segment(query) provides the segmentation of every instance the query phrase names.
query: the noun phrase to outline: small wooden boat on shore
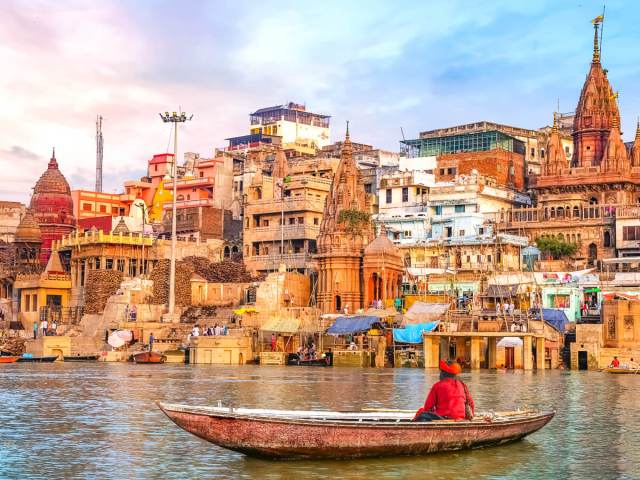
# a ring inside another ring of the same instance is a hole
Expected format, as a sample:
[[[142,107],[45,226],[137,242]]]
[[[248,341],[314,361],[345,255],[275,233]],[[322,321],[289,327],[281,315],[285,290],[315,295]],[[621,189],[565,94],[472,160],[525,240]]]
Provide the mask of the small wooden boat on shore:
[[[50,363],[56,361],[58,357],[57,355],[53,356],[22,356],[18,358],[18,362],[22,363],[25,362],[30,363],[28,362],[35,363]]]
[[[614,367],[609,367],[604,369],[607,373],[618,374],[640,374],[640,368],[636,368]]]
[[[67,362],[80,362],[97,361],[99,357],[99,355],[86,355],[82,356],[79,355],[75,356],[63,356],[64,361]]]
[[[132,360],[137,364],[160,364],[164,363],[167,359],[166,355],[153,351],[144,351],[132,355]]]
[[[307,411],[293,411],[177,405],[158,402],[159,407],[172,421],[185,430],[216,445],[252,456],[271,459],[344,459],[372,457],[418,455],[499,445],[518,440],[542,428],[554,417],[555,411],[523,411],[494,413],[489,421],[480,416],[473,420],[454,421],[412,422],[413,413],[399,411],[356,412]]]
[[[17,356],[0,356],[0,363],[15,363],[18,361],[19,357]]]

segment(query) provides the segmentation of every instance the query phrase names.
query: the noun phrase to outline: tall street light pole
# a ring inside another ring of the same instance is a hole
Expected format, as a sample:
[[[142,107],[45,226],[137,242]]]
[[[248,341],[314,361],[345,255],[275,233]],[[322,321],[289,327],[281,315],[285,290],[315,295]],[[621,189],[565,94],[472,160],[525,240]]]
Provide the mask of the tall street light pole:
[[[176,249],[177,211],[176,203],[177,197],[177,167],[178,145],[178,124],[192,119],[193,115],[187,117],[186,113],[182,112],[176,113],[177,112],[159,114],[164,123],[173,123],[174,133],[174,149],[172,173],[173,180],[172,217],[171,248],[170,267],[169,300],[169,314],[171,321],[175,321],[175,281]]]

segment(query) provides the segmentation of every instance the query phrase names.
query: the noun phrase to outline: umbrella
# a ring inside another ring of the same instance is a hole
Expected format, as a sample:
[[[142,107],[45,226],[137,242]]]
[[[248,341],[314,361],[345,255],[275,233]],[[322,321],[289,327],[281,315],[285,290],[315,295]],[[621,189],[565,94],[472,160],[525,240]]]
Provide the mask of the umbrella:
[[[502,338],[498,343],[497,346],[502,347],[515,347],[522,346],[524,341],[520,338],[516,337],[504,337],[506,338]]]
[[[120,331],[115,331],[110,334],[108,338],[108,344],[115,348],[118,348],[122,346],[127,342],[132,340],[132,332],[128,330],[118,330]]]

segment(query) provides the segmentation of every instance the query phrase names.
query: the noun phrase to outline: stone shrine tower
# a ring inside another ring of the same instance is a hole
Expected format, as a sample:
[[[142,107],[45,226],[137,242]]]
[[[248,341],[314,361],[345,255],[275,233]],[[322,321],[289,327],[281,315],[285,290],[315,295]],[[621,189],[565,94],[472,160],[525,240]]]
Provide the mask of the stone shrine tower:
[[[40,228],[42,239],[40,254],[40,261],[43,265],[47,264],[51,251],[52,242],[59,239],[64,235],[70,234],[75,228],[75,218],[73,212],[73,202],[68,182],[58,168],[54,150],[47,168],[35,185],[30,204],[30,208]]]
[[[318,246],[319,279],[318,290],[318,305],[322,312],[327,313],[341,312],[347,309],[350,314],[363,307],[363,292],[364,288],[363,269],[363,260],[364,248],[375,238],[370,218],[366,194],[360,173],[353,158],[353,150],[347,123],[347,130],[341,153],[341,159],[335,174],[329,194],[326,199],[323,218],[317,242]]]

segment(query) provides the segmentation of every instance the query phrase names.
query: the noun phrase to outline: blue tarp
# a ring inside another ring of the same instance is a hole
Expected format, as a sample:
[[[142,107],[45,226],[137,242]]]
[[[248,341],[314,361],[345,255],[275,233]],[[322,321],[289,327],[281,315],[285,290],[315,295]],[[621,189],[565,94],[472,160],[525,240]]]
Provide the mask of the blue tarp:
[[[350,317],[338,317],[332,326],[327,331],[328,334],[348,334],[361,332],[369,330],[374,323],[380,322],[380,318],[375,316],[354,316]]]
[[[569,322],[569,321],[564,311],[560,309],[554,309],[542,308],[542,316],[544,321],[550,324],[563,334],[565,331],[565,324]],[[539,312],[536,316],[539,320],[540,317]]]
[[[395,342],[404,343],[422,343],[423,332],[430,332],[434,330],[440,321],[434,321],[432,322],[406,325],[404,329],[393,329],[393,337]]]

